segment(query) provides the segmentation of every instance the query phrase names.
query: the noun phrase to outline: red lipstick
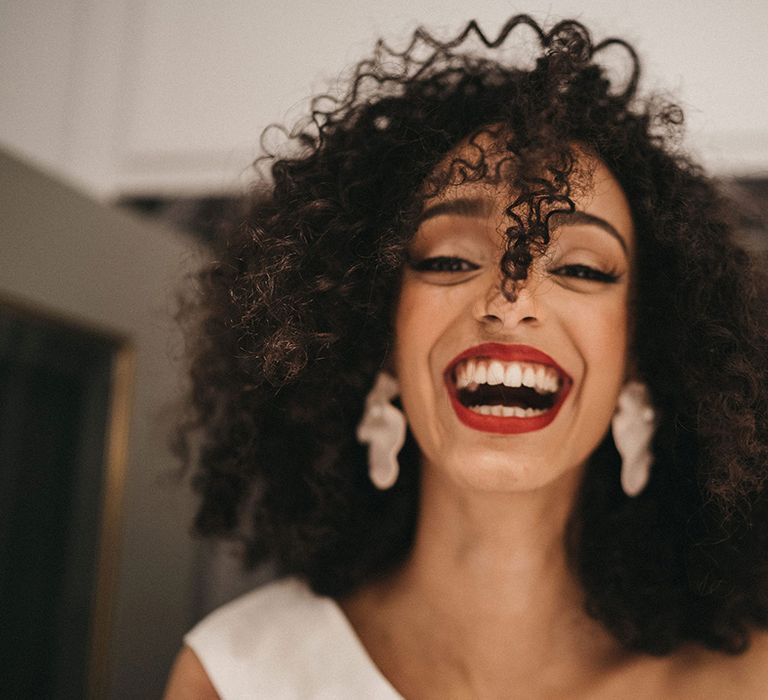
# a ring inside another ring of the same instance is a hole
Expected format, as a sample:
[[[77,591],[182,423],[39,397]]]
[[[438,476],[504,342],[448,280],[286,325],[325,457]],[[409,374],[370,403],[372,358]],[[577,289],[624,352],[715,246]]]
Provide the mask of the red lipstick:
[[[572,386],[572,379],[549,355],[531,346],[516,344],[486,343],[466,349],[449,363],[444,373],[444,378],[453,408],[461,422],[471,428],[487,432],[506,434],[522,433],[541,429],[550,424],[556,417]],[[552,407],[542,414],[530,417],[482,415],[472,410],[460,403],[454,376],[454,370],[459,363],[467,358],[494,359],[505,361],[531,362],[552,367],[560,376],[560,386],[555,402]]]

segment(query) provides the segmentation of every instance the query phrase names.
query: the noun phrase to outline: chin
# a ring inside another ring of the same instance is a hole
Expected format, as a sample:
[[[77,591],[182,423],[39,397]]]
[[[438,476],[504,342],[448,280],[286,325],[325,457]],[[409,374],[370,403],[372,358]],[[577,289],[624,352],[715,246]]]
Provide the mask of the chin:
[[[444,467],[452,481],[461,488],[489,492],[523,492],[541,488],[557,480],[562,475],[547,467],[530,461],[524,464],[506,455],[502,458],[496,455],[479,456],[475,454],[460,460],[450,460]]]

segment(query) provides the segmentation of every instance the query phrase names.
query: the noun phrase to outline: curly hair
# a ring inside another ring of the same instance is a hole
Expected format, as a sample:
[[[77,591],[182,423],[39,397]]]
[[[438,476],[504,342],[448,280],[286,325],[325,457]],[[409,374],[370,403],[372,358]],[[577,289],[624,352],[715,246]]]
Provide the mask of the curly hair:
[[[583,179],[575,160],[574,143],[598,156],[614,174],[628,198],[637,233],[631,354],[662,418],[654,439],[654,467],[648,488],[636,499],[625,496],[619,486],[620,459],[609,432],[589,460],[567,532],[567,552],[587,596],[587,610],[628,649],[666,655],[690,640],[731,654],[745,650],[753,628],[768,626],[768,514],[765,485],[768,460],[768,321],[763,305],[767,280],[733,236],[733,206],[679,146],[683,115],[676,105],[638,95],[639,62],[631,46],[617,38],[594,43],[583,24],[564,20],[546,31],[527,15],[510,18],[496,38],[490,40],[473,20],[455,39],[443,43],[421,28],[403,52],[379,42],[372,57],[357,64],[345,94],[316,97],[309,116],[284,136],[292,151],[258,160],[270,166],[255,187],[246,216],[214,241],[214,261],[204,269],[183,313],[194,322],[190,414],[179,430],[177,448],[186,465],[195,464],[194,485],[201,496],[196,532],[241,541],[247,566],[270,560],[280,573],[303,576],[317,593],[338,597],[394,569],[410,551],[418,515],[420,452],[410,432],[400,456],[401,478],[388,492],[377,491],[367,478],[366,450],[354,438],[367,391],[390,352],[400,276],[422,204],[448,185],[504,177],[509,183],[507,246],[501,262],[503,292],[512,299],[533,258],[548,243],[550,216],[573,207],[572,193]],[[505,50],[521,29],[532,32],[538,49],[533,65],[506,65]],[[607,48],[625,51],[631,71],[619,87],[599,61]],[[502,168],[479,136],[490,133],[511,166]],[[471,147],[441,167],[460,141]],[[200,445],[194,461],[189,446]]]

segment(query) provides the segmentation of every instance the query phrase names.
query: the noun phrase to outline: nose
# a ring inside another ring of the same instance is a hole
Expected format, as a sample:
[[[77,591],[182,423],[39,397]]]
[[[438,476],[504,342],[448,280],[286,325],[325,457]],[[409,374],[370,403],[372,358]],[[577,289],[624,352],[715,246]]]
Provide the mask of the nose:
[[[512,330],[522,323],[530,324],[541,320],[536,291],[537,282],[530,278],[517,282],[515,287],[516,295],[515,300],[511,301],[505,297],[502,288],[502,280],[501,276],[496,276],[488,286],[478,297],[474,302],[473,315],[479,322],[491,332],[497,333],[506,330]]]

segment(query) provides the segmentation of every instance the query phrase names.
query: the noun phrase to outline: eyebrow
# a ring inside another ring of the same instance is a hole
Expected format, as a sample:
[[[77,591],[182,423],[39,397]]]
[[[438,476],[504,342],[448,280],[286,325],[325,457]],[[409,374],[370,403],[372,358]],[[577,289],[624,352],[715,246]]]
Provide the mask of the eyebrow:
[[[479,198],[458,198],[441,201],[425,208],[420,215],[418,222],[420,224],[429,219],[444,215],[454,215],[468,217],[488,216],[494,210],[494,203],[490,199]],[[564,211],[552,214],[554,228],[565,225],[592,225],[602,229],[618,241],[625,253],[628,254],[628,247],[624,238],[613,225],[601,217],[578,210],[572,212]]]
[[[431,218],[443,215],[455,215],[467,217],[476,217],[489,215],[493,210],[493,202],[485,198],[457,198],[442,201],[427,207],[423,210],[419,218],[419,224]]]
[[[553,225],[555,228],[563,225],[576,225],[580,224],[593,225],[605,231],[617,240],[621,246],[624,252],[628,254],[628,249],[627,244],[624,238],[612,224],[600,217],[581,211],[575,211],[571,212],[559,212],[553,215]]]

